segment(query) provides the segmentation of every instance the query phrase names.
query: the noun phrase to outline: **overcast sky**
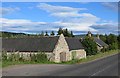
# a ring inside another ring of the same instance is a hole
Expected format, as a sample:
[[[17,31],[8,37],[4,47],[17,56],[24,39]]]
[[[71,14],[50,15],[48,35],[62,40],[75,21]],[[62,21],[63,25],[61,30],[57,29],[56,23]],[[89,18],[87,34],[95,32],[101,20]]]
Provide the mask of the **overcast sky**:
[[[90,30],[91,32],[96,33],[105,34],[113,33],[117,34],[118,30],[118,5],[117,3],[109,2],[111,3],[105,2],[106,3],[96,2],[87,3],[83,2],[55,2],[57,3],[50,2],[46,3],[30,2],[21,2],[17,3],[12,2],[8,3],[2,3],[2,7],[0,7],[0,13],[2,14],[2,18],[1,16],[0,19],[2,23],[2,29],[1,31],[15,32],[32,33],[41,33],[41,31],[48,31],[48,32],[52,31],[56,31],[60,28],[58,27],[65,28],[66,28],[72,31],[73,31],[74,34],[80,34],[85,33]]]

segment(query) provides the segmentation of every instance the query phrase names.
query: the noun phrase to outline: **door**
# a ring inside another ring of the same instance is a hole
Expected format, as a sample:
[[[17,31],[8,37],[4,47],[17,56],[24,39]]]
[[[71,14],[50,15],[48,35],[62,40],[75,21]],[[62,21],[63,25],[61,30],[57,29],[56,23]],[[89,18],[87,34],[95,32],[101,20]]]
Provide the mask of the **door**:
[[[62,62],[66,61],[66,53],[65,52],[61,52],[60,55],[60,61]]]

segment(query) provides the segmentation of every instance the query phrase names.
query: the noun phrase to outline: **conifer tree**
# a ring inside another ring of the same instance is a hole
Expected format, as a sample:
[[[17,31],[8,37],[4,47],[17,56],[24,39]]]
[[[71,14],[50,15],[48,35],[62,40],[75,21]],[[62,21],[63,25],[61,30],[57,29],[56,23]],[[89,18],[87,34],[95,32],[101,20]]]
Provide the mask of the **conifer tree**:
[[[49,36],[47,31],[46,30],[45,36]]]
[[[44,36],[44,32],[42,31],[40,35],[40,36]]]
[[[53,32],[52,30],[50,35],[53,36],[55,35],[54,30]]]
[[[63,32],[62,28],[59,28],[58,33],[57,35],[61,35]]]

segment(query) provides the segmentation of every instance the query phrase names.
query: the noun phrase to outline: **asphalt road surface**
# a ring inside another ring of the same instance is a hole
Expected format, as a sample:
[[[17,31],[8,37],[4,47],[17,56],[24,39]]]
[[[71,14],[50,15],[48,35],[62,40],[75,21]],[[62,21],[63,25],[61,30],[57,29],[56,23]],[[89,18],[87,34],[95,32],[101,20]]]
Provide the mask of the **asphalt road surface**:
[[[117,76],[119,75],[118,70],[118,63],[120,63],[120,61],[118,59],[118,54],[117,54],[115,55],[114,55],[107,57],[101,59],[86,63],[80,64],[67,65],[61,64],[40,64],[32,65],[34,64],[30,65],[17,65],[4,68],[3,68],[2,72],[3,76]],[[120,57],[120,54],[119,55]]]

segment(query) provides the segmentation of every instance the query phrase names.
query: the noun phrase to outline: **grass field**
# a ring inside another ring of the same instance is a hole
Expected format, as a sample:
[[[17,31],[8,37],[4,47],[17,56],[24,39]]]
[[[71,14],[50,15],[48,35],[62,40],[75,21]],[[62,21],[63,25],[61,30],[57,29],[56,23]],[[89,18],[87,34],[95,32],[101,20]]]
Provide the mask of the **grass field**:
[[[110,51],[102,53],[103,52],[101,52],[95,55],[89,56],[88,55],[86,59],[74,60],[72,60],[67,62],[57,63],[47,61],[49,62],[18,62],[20,61],[16,62],[3,61],[2,63],[2,67],[6,67],[11,65],[22,64],[71,64],[82,63],[87,62],[101,58],[115,54],[118,54],[116,53],[120,52],[119,50],[112,50]]]

